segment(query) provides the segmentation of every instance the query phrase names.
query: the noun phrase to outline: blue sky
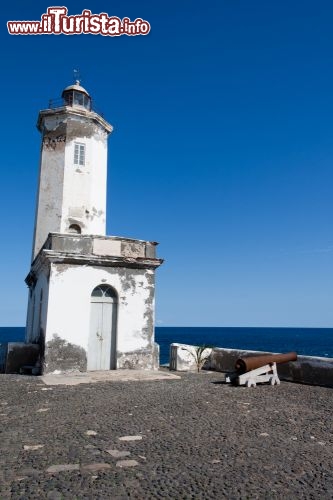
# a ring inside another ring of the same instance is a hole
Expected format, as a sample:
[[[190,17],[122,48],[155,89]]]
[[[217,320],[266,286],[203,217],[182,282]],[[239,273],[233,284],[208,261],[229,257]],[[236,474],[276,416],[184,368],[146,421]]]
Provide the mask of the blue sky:
[[[27,291],[24,281],[30,264],[40,144],[40,137],[35,125],[39,109],[47,107],[48,99],[60,96],[62,89],[72,82],[73,68],[80,67],[82,82],[115,129],[109,141],[108,212],[108,234],[160,241],[159,255],[167,260],[157,273],[156,324],[168,326],[282,326],[333,327],[333,195],[333,5],[331,1],[281,1],[277,2],[236,0],[102,1],[67,1],[69,15],[79,14],[84,9],[132,19],[140,17],[151,22],[151,33],[147,36],[113,38],[89,35],[9,36],[6,27],[7,20],[38,20],[51,4],[36,0],[33,4],[15,0],[4,5],[0,43],[4,49],[1,63],[2,147],[1,172],[0,321],[1,326],[22,326],[25,322]]]

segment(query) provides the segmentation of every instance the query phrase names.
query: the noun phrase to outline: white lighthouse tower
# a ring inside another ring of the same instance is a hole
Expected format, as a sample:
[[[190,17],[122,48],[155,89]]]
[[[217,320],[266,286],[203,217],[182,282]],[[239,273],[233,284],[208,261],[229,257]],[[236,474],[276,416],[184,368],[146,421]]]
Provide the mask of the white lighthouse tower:
[[[36,216],[33,256],[34,259],[44,243],[49,232],[70,233],[105,235],[106,229],[106,188],[107,166],[107,137],[112,131],[112,126],[108,123],[98,114],[92,111],[91,98],[85,89],[77,81],[75,85],[68,86],[63,92],[61,106],[40,111],[37,126],[43,137],[38,198]]]
[[[155,256],[156,243],[147,241],[105,235],[106,222],[107,139],[113,127],[99,114],[94,111],[90,94],[77,82],[63,90],[61,101],[51,104],[48,109],[40,111],[37,126],[42,135],[42,143],[33,250],[31,269],[26,279],[29,289],[26,342],[40,345],[39,363],[41,372],[63,372],[77,370],[107,370],[119,368],[140,368],[153,369],[158,367],[158,347],[154,341],[154,283],[155,269],[163,262]]]

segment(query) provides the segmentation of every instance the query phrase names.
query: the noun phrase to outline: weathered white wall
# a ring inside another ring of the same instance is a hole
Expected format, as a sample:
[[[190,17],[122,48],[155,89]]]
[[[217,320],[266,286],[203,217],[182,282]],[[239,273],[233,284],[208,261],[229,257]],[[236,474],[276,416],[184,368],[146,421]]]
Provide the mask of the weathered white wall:
[[[32,288],[31,291],[29,288],[28,297],[28,301],[27,314],[26,323],[25,340],[28,344],[32,341],[32,323],[33,319],[34,301],[34,296]]]
[[[42,144],[39,174],[39,181],[36,206],[36,218],[35,222],[32,261],[38,253],[45,241],[49,232],[60,232],[61,220],[61,213],[63,190],[63,185],[65,154],[65,130],[64,126],[60,126],[60,119],[52,118],[46,120],[45,127],[51,132],[55,129],[54,144],[48,136]]]
[[[82,229],[82,234],[90,234],[105,235],[106,223],[107,153],[107,136],[110,129],[106,130],[102,124],[93,119],[94,113],[87,113],[81,116],[68,112],[62,112],[55,115],[51,110],[49,115],[42,112],[43,142],[42,146],[36,214],[35,233],[33,249],[33,258],[37,255],[50,232],[67,233],[70,224],[78,224]],[[74,142],[85,144],[85,166],[74,165]]]
[[[72,117],[69,122],[67,127],[65,155],[64,185],[63,190],[62,213],[60,232],[67,233],[70,224],[77,223],[82,227],[82,234],[88,234],[105,235],[106,227],[106,196],[107,174],[107,135],[99,125],[93,123],[83,126],[81,117]],[[74,165],[74,146],[76,141],[85,145],[85,166]]]
[[[45,344],[53,340],[55,334],[67,342],[81,347],[87,352],[89,334],[91,293],[95,287],[101,284],[111,285],[116,291],[119,296],[117,326],[117,345],[118,367],[122,367],[129,360],[128,355],[143,350],[153,351],[154,347],[154,271],[112,267],[107,268],[90,266],[80,266],[52,263],[51,268],[49,287],[48,313]],[[147,368],[153,368],[148,362]]]
[[[29,291],[26,335],[26,342],[30,343],[34,343],[38,341],[41,331],[45,332],[46,330],[48,299],[48,280],[45,272],[41,272],[38,277],[38,279],[31,293]],[[43,294],[42,304],[40,305],[41,290]]]

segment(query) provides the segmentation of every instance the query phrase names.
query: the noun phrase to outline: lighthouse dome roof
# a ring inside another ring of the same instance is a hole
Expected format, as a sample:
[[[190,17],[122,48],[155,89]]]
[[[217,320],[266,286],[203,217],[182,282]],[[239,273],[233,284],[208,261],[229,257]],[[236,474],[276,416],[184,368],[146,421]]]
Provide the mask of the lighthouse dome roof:
[[[62,95],[66,92],[69,91],[77,91],[85,94],[89,97],[90,97],[89,93],[80,85],[78,81],[76,81],[76,83],[71,85],[67,87],[63,90]]]

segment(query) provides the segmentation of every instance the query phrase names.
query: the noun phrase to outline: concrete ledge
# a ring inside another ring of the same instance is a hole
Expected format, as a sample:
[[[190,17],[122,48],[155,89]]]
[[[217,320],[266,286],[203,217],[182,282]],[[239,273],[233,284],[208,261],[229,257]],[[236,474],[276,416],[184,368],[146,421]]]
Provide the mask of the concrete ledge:
[[[63,374],[55,375],[49,374],[39,378],[47,385],[76,385],[84,383],[110,382],[139,381],[171,380],[176,380],[182,377],[164,371],[146,370],[121,369],[121,370],[98,371],[94,371],[83,373],[78,372],[70,374]]]
[[[148,241],[122,237],[114,236],[86,235],[77,235],[54,233],[50,233],[46,241],[43,246],[43,250],[52,250],[55,252],[61,252],[74,254],[121,257],[144,258],[156,259],[156,249],[157,243]]]
[[[281,380],[320,386],[333,387],[333,358],[316,357],[308,356],[299,356],[297,361],[278,365],[278,374]],[[214,348],[209,358],[205,364],[204,369],[221,372],[233,372],[235,368],[235,363],[237,359],[245,356],[269,354],[278,354],[274,353],[261,351],[253,351],[233,349]],[[193,360],[186,358],[186,350],[192,346],[180,344],[171,344],[170,353],[170,369],[181,371],[193,371]]]
[[[170,370],[181,371],[198,371],[196,351],[197,346],[186,345],[184,344],[174,343],[170,345],[170,362],[169,364]],[[212,349],[207,347],[202,353],[205,359],[206,357],[211,355]],[[203,364],[206,366],[206,363]]]

